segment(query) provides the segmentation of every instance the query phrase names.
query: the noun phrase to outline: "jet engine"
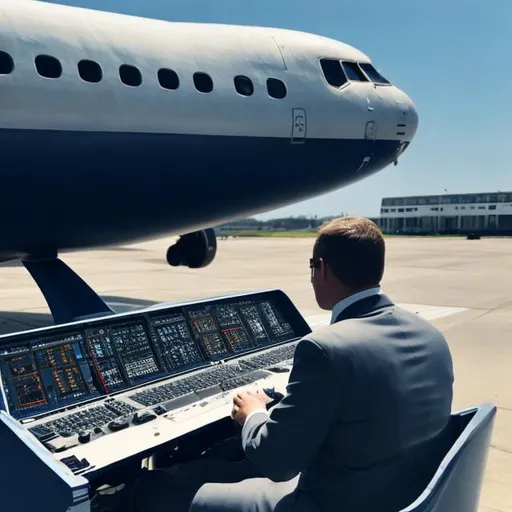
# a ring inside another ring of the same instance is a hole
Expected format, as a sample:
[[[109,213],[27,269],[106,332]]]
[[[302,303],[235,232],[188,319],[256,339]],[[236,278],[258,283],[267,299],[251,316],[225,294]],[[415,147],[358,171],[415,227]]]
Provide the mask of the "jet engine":
[[[201,268],[205,267],[211,263],[215,257],[217,248],[217,244],[215,232],[212,228],[208,228],[190,233],[180,236],[179,240],[168,248],[166,258],[170,266],[187,266],[190,268]]]

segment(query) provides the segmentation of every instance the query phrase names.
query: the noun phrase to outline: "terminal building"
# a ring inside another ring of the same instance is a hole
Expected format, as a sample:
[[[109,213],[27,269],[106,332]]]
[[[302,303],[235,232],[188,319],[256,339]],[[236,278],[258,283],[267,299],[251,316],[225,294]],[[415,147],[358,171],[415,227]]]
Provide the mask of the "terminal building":
[[[388,233],[419,234],[467,234],[472,233],[484,235],[512,235],[512,192],[495,192],[493,193],[449,194],[403,197],[390,197],[382,199],[380,216],[378,223],[383,232]]]

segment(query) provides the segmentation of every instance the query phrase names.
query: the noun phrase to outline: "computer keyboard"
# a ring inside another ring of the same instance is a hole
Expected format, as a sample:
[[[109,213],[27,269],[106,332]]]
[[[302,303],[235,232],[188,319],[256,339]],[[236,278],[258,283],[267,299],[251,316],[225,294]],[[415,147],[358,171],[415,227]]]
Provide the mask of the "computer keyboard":
[[[213,367],[190,376],[137,392],[129,397],[144,406],[150,406],[172,400],[194,392],[202,391],[208,388],[217,386],[225,391],[249,384],[261,378],[261,374],[252,374],[256,370],[261,370],[292,359],[296,345],[286,345],[268,351],[262,354],[247,357],[235,363],[230,363]]]
[[[113,399],[107,399],[107,401],[103,404],[88,408],[46,423],[28,429],[41,440],[45,440],[54,436],[57,434],[63,437],[69,437],[79,432],[86,431],[93,431],[115,419],[121,417],[126,416],[136,411],[134,407]]]
[[[265,369],[284,362],[293,360],[296,344],[286,344],[288,345],[281,346],[261,354],[256,354],[243,359],[239,363],[241,367],[251,369]]]

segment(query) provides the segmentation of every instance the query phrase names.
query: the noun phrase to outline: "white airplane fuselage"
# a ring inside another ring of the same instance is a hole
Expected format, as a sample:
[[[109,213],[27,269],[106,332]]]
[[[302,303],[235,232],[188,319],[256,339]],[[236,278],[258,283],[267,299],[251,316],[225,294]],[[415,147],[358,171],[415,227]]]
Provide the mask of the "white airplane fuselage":
[[[180,234],[275,208],[340,188],[377,172],[396,160],[415,134],[419,117],[409,96],[391,84],[374,83],[365,74],[337,85],[329,84],[320,62],[322,58],[352,63],[355,67],[372,62],[365,54],[348,45],[323,37],[294,31],[255,27],[167,22],[31,1],[5,0],[0,3],[0,140],[2,151],[0,201],[4,219],[0,241],[0,256],[6,257],[130,242],[168,234]]]

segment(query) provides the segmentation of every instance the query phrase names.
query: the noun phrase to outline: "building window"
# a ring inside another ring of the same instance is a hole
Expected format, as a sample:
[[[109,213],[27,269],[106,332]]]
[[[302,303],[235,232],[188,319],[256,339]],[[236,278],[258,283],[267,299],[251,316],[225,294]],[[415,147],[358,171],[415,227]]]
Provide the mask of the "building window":
[[[102,70],[99,64],[93,61],[89,60],[80,60],[77,66],[79,74],[81,79],[87,82],[93,83],[97,83],[101,81],[102,77]]]
[[[338,88],[347,83],[347,79],[341,65],[340,61],[335,59],[329,59],[325,58],[320,60],[321,67],[324,77],[328,84],[336,88]]]
[[[38,73],[41,77],[53,79],[59,78],[62,74],[62,66],[59,60],[51,56],[45,55],[40,55],[35,58],[35,63],[36,69]]]
[[[119,67],[119,75],[122,82],[124,84],[131,87],[136,87],[142,85],[142,76],[140,71],[137,67],[129,65],[124,64]]]
[[[13,59],[7,52],[1,51],[0,52],[0,75],[7,75],[11,73],[14,69],[14,63]]]
[[[254,91],[254,87],[253,83],[251,79],[245,76],[236,76],[234,79],[234,83],[237,93],[243,96],[249,96],[253,95]]]
[[[496,205],[489,205],[488,209],[491,210],[496,210]]]
[[[464,196],[464,197],[462,202],[468,204],[474,203],[475,201],[475,196],[473,195]]]
[[[157,71],[157,76],[159,84],[162,88],[170,90],[175,90],[179,88],[179,78],[176,72],[170,69],[162,68]]]
[[[285,98],[287,94],[287,90],[285,84],[281,80],[274,78],[267,78],[267,90],[270,97],[277,99],[281,99]]]

